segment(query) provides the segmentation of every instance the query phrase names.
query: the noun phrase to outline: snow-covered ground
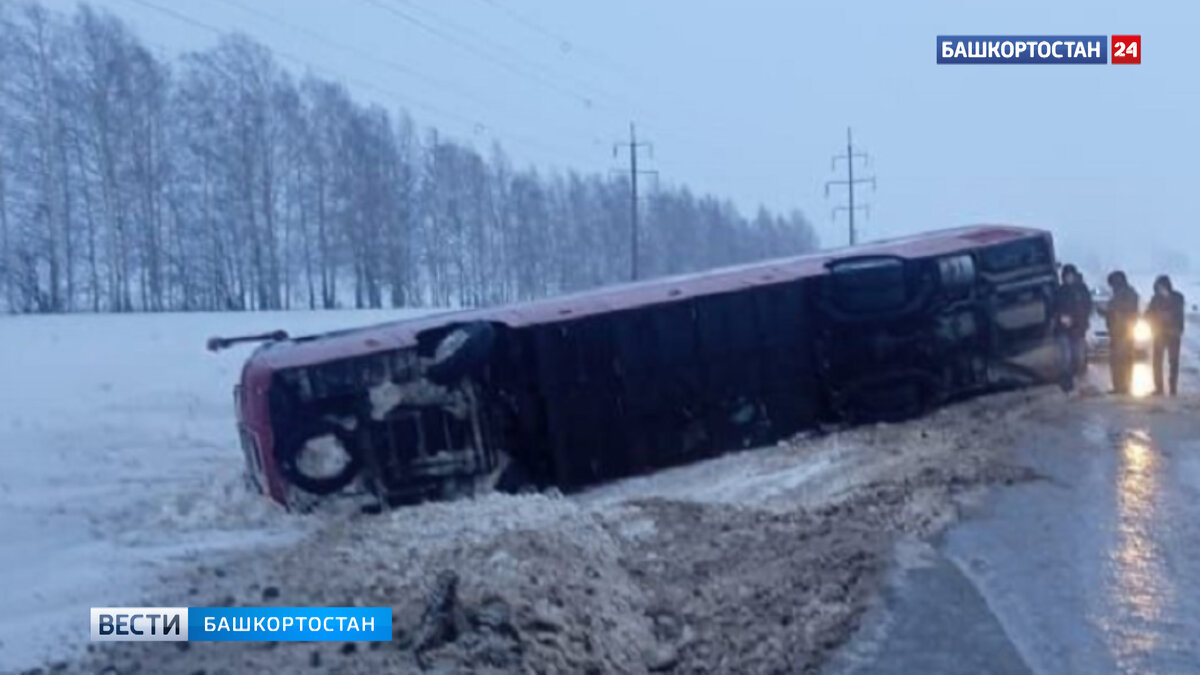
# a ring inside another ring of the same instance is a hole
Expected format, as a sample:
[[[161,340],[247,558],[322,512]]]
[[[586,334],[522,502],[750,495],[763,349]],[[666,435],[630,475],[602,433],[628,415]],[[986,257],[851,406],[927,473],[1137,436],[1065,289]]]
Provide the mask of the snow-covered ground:
[[[5,448],[0,457],[0,603],[10,610],[0,628],[0,671],[67,661],[68,672],[196,672],[293,672],[315,666],[350,673],[413,672],[423,663],[450,671],[635,672],[675,668],[755,671],[812,669],[849,634],[872,597],[896,537],[934,533],[956,518],[958,498],[977,485],[1024,476],[1004,463],[1004,452],[1031,406],[1064,404],[1058,392],[1018,393],[959,405],[910,424],[865,427],[833,435],[796,440],[605,486],[574,496],[495,496],[405,509],[381,516],[284,514],[243,488],[230,391],[249,346],[214,355],[202,350],[207,336],[283,328],[295,333],[382,321],[395,313],[282,314],[19,317],[0,320],[0,340],[15,356],[0,363],[0,378],[19,385],[4,388],[0,417]],[[186,651],[160,645],[125,644],[85,654],[88,607],[99,605],[354,605],[393,606],[396,640],[384,650],[289,643],[271,646],[196,643]],[[448,573],[457,575],[457,640],[429,633],[424,597]]]
[[[295,516],[281,513],[240,485],[241,455],[234,432],[231,388],[249,347],[214,355],[202,350],[207,336],[285,328],[294,334],[368,323],[396,316],[394,311],[268,314],[23,317],[0,319],[0,342],[11,352],[1,365],[0,420],[0,605],[10,609],[0,627],[0,672],[75,657],[86,645],[87,608],[96,605],[382,605],[395,607],[396,641],[379,651],[287,643],[266,650],[259,646],[198,643],[185,652],[159,645],[118,645],[73,662],[70,671],[93,672],[117,663],[117,672],[215,672],[292,672],[319,666],[349,673],[411,672],[425,659],[450,671],[637,672],[670,668],[748,671],[812,669],[855,628],[897,538],[935,533],[956,519],[962,497],[984,483],[1028,477],[1005,461],[1016,435],[1035,433],[1029,411],[1049,419],[1070,400],[1055,390],[1015,393],[968,402],[906,424],[869,426],[823,437],[804,438],[600,487],[572,497],[504,495],[405,509],[381,516]],[[458,576],[459,639],[448,641],[426,631],[424,594],[448,571]]]
[[[170,584],[152,598],[158,605],[361,605],[393,608],[392,644],[268,644],[196,643],[184,652],[162,644],[124,643],[98,650],[67,670],[87,674],[112,667],[117,672],[302,672],[314,668],[337,673],[716,672],[814,672],[851,633],[875,596],[893,544],[904,537],[926,537],[950,525],[982,484],[1026,480],[1030,474],[1005,462],[1007,450],[1027,429],[1031,412],[1070,404],[1058,390],[1039,390],[970,401],[905,424],[861,427],[830,436],[797,439],[643,477],[620,481],[577,495],[500,495],[400,509],[386,514],[307,517],[313,527],[298,541],[177,568]]]
[[[294,540],[307,525],[303,519],[281,517],[267,502],[247,494],[240,484],[241,455],[233,425],[232,388],[250,345],[213,355],[203,348],[208,336],[285,329],[295,335],[389,320],[404,315],[396,311],[338,311],[328,312],[34,316],[0,317],[0,501],[0,655],[0,672],[37,662],[48,653],[87,646],[86,624],[89,606],[131,604],[154,593],[150,579],[173,563],[211,553]]]

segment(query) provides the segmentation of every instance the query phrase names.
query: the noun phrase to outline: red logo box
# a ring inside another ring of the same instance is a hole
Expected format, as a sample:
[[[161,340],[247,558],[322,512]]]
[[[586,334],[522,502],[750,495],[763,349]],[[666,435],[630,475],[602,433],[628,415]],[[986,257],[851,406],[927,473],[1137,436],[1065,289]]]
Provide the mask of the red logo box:
[[[1111,50],[1111,64],[1141,64],[1141,35],[1112,35],[1110,44]]]

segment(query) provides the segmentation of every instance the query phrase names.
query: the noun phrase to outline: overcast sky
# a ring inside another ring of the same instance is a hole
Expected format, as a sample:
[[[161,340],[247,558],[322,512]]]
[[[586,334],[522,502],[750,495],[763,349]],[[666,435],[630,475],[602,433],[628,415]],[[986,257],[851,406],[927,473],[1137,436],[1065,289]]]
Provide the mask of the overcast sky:
[[[1146,270],[1171,251],[1183,251],[1200,268],[1200,205],[1192,198],[1200,159],[1200,82],[1194,32],[1200,12],[1193,3],[1004,1],[998,2],[805,2],[789,0],[96,0],[128,22],[152,48],[173,52],[205,48],[217,40],[213,32],[139,3],[153,3],[219,29],[243,31],[276,50],[285,66],[343,80],[359,98],[408,109],[418,121],[485,148],[497,137],[519,162],[602,171],[624,164],[612,158],[612,141],[626,139],[631,119],[656,152],[646,163],[665,179],[733,198],[747,212],[760,203],[779,209],[800,208],[815,223],[825,245],[845,243],[845,215],[830,221],[835,200],[823,196],[832,154],[844,150],[847,125],[873,160],[865,172],[877,176],[878,191],[865,190],[871,217],[860,225],[866,239],[974,222],[1009,222],[1053,229],[1059,241],[1060,258]],[[1142,66],[937,66],[935,40],[938,34],[1103,34],[1142,33]],[[70,11],[73,0],[46,0],[51,7]]]

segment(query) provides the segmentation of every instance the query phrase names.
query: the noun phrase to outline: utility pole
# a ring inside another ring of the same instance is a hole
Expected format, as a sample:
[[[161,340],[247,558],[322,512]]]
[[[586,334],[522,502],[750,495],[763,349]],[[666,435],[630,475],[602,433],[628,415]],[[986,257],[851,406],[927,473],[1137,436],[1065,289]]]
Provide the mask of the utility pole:
[[[639,175],[653,175],[657,177],[658,171],[638,171],[638,156],[639,148],[646,147],[653,158],[653,143],[637,142],[635,124],[630,121],[630,134],[628,143],[618,142],[613,144],[613,158],[618,157],[622,147],[627,147],[630,159],[629,174],[631,189],[631,198],[630,202],[631,214],[630,247],[630,278],[635,282],[639,277],[639,213],[638,180]]]
[[[847,185],[848,205],[839,205],[834,207],[831,214],[831,219],[836,219],[837,212],[845,210],[848,214],[849,224],[849,244],[854,246],[857,242],[857,232],[855,226],[855,213],[857,209],[863,209],[869,218],[869,205],[865,204],[855,205],[855,184],[864,183],[870,183],[873,191],[876,187],[874,176],[855,179],[853,167],[855,158],[862,159],[865,168],[869,163],[869,156],[864,152],[854,152],[851,129],[847,127],[847,147],[845,155],[835,155],[832,159],[832,170],[836,170],[838,160],[842,159],[846,160],[847,170],[847,180],[827,180],[825,187],[825,197],[829,197],[831,185]]]

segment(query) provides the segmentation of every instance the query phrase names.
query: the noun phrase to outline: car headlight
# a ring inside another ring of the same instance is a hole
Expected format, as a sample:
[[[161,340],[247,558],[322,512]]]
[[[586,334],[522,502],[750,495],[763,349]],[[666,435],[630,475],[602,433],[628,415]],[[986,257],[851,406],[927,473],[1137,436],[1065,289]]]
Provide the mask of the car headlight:
[[[1143,319],[1138,319],[1135,323],[1132,330],[1132,336],[1135,342],[1142,343],[1147,343],[1151,341],[1153,337],[1153,331],[1149,323]]]

